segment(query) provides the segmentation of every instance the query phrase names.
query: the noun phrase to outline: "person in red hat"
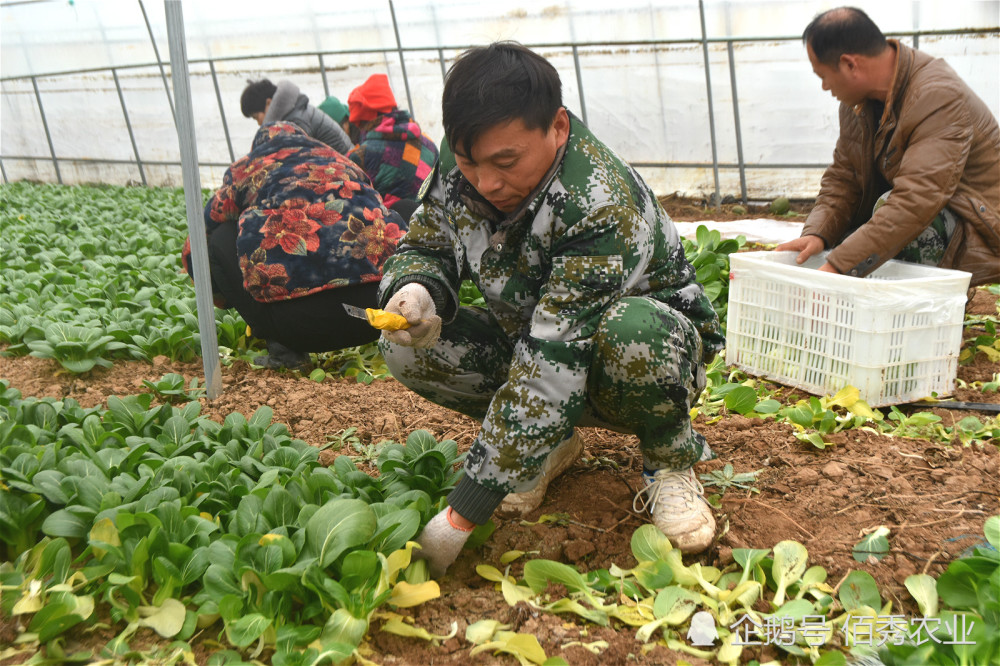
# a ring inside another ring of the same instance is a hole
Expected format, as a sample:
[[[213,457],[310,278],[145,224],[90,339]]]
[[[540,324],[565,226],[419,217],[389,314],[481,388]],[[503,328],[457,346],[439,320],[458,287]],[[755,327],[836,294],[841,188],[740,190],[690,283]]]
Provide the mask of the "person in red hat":
[[[400,211],[405,218],[416,206],[416,196],[423,181],[430,174],[438,156],[438,150],[434,142],[423,133],[419,125],[407,110],[398,108],[386,74],[374,74],[351,92],[348,98],[349,118],[357,145],[347,155],[367,173],[377,191],[381,194],[386,205],[395,209],[404,208],[406,212]]]

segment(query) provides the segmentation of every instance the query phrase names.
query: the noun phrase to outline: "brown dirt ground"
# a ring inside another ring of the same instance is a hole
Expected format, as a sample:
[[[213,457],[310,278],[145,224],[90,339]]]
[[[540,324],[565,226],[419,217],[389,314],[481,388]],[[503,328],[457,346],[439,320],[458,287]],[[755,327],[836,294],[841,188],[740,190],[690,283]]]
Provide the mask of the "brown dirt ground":
[[[788,221],[803,222],[814,204],[813,200],[790,200],[788,213],[780,215],[772,214],[770,210],[771,202],[752,201],[745,204],[736,200],[731,196],[723,197],[721,205],[712,206],[705,200],[696,200],[675,194],[659,196],[658,200],[672,219],[679,221],[690,221],[705,220],[726,221],[764,218]]]
[[[769,548],[787,538],[807,546],[811,563],[825,567],[833,585],[854,568],[874,575],[884,600],[892,600],[894,614],[919,615],[902,583],[909,574],[926,571],[936,576],[960,553],[980,540],[985,519],[1000,510],[997,480],[1000,458],[997,446],[966,447],[851,430],[828,437],[835,445],[821,451],[798,441],[787,424],[732,415],[708,423],[700,416],[696,424],[719,457],[698,466],[700,474],[732,462],[737,472],[763,470],[756,484],[759,494],[731,489],[722,496],[718,520],[721,534],[706,552],[685,560],[722,567],[730,562],[733,547]],[[543,506],[527,518],[561,512],[570,518],[565,524],[522,525],[520,520],[495,516],[496,531],[481,548],[465,551],[441,582],[442,597],[404,612],[435,635],[447,633],[452,622],[458,622],[458,637],[436,645],[379,631],[377,621],[369,634],[370,658],[380,664],[513,664],[513,657],[482,654],[472,657],[463,633],[469,624],[488,617],[512,624],[514,630],[535,634],[548,656],[561,656],[573,665],[676,664],[681,657],[696,665],[700,660],[658,647],[643,655],[633,629],[592,626],[561,616],[508,607],[494,585],[478,576],[474,568],[483,562],[501,568],[500,555],[514,548],[588,569],[634,566],[629,537],[645,519],[632,510],[632,499],[640,484],[641,458],[635,437],[587,427],[585,457],[552,485]],[[465,451],[479,430],[477,422],[428,402],[390,378],[367,386],[344,380],[311,381],[297,373],[256,370],[239,361],[223,371],[224,393],[212,403],[202,399],[204,413],[221,421],[232,410],[249,415],[261,404],[273,407],[275,420],[287,424],[293,436],[321,447],[352,426],[362,442],[401,441],[413,430],[426,429],[439,439],[451,438]],[[156,380],[170,371],[191,378],[203,376],[200,363],[176,363],[160,357],[151,364],[124,361],[77,378],[60,371],[54,362],[37,358],[0,358],[0,375],[27,396],[71,397],[85,407],[104,403],[108,396],[141,392],[143,379]],[[890,528],[891,553],[880,562],[859,564],[850,556],[853,545],[880,524]],[[114,634],[114,628],[91,633],[73,632],[64,646],[68,654],[78,649],[99,650]],[[1000,369],[981,354],[973,364],[960,366],[958,377],[967,382],[987,380]],[[196,661],[203,665],[217,644],[217,626],[195,638]],[[995,314],[996,298],[979,289],[968,311]],[[960,389],[957,399],[1000,404],[1000,394]],[[949,425],[971,414],[988,420],[990,413],[933,409]],[[563,643],[608,641],[609,647],[599,655]],[[743,658],[774,659],[773,647],[759,653],[745,651]],[[327,448],[321,459],[329,463],[337,453],[354,454],[354,450]],[[135,648],[153,635],[138,633],[131,642]],[[522,560],[513,563],[510,574],[520,576]]]

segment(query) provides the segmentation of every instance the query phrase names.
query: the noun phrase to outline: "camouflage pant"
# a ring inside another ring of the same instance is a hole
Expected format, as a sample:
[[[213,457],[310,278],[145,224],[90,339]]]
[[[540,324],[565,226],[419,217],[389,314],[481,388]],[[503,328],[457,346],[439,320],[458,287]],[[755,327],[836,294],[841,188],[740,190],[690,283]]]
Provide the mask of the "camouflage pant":
[[[939,264],[947,246],[954,232],[956,224],[956,219],[953,213],[946,208],[937,214],[927,228],[915,239],[908,244],[896,255],[894,259],[908,262],[935,266]],[[891,190],[880,196],[874,207],[873,212],[883,205],[891,193]]]
[[[701,338],[692,323],[671,307],[647,297],[631,297],[618,300],[603,314],[596,332],[587,380],[587,402],[580,422],[571,425],[596,426],[637,435],[646,469],[686,469],[699,460],[714,457],[703,437],[692,428],[689,410],[705,385]],[[485,309],[462,306],[452,324],[445,325],[437,345],[429,349],[414,349],[380,341],[380,348],[394,377],[424,398],[482,421],[497,390],[507,382],[514,345]],[[507,492],[519,492],[533,486],[542,462],[551,449],[540,450],[529,442],[518,442],[519,469],[486,461],[474,475],[477,481]],[[550,415],[553,422],[560,420],[560,415]]]

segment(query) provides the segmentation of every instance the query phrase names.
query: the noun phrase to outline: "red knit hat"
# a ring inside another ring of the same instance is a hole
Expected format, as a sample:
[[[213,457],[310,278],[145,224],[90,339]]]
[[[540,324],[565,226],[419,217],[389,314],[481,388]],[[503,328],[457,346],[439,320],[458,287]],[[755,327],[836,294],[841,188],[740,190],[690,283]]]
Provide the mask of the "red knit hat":
[[[374,119],[380,114],[393,111],[396,107],[396,101],[388,82],[388,77],[384,74],[374,74],[350,93],[348,100],[350,123],[357,124]]]

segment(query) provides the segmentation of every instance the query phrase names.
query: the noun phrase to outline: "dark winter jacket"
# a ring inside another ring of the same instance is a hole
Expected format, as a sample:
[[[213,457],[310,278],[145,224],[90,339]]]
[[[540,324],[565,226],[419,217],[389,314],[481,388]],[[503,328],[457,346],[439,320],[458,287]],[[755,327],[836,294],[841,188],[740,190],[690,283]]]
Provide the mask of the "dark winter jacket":
[[[264,119],[264,124],[283,120],[294,123],[304,130],[306,134],[326,144],[342,154],[347,154],[354,145],[344,130],[329,116],[308,103],[308,97],[300,92],[298,87],[289,81],[281,80],[277,85]]]

